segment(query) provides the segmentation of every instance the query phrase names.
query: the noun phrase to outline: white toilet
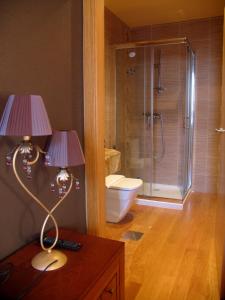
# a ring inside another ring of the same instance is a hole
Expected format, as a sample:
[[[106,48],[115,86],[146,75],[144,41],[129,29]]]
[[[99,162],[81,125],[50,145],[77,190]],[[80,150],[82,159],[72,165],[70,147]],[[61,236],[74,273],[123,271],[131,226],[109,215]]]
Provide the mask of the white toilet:
[[[141,179],[126,178],[125,176],[121,175],[110,175],[105,177],[106,193],[106,221],[108,222],[117,223],[126,215],[134,201],[137,195],[138,189],[142,186],[143,182]]]

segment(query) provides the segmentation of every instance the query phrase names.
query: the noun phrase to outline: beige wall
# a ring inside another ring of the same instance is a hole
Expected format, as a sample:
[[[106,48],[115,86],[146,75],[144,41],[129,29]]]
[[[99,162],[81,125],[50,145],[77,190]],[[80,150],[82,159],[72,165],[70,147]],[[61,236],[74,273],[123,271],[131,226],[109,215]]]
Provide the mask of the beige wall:
[[[82,1],[76,1],[48,0],[44,1],[24,0],[0,1],[0,113],[2,113],[9,94],[39,94],[43,97],[50,120],[53,128],[73,128],[77,130],[82,142],[83,138],[82,54]],[[31,239],[34,234],[40,231],[40,227],[44,219],[44,215],[41,211],[21,189],[12,174],[12,169],[6,167],[4,157],[11,148],[19,140],[3,136],[0,140],[1,155],[0,164],[0,188],[1,192],[0,227],[0,236],[2,241],[0,251],[0,257],[3,257]],[[81,179],[81,191],[73,190],[62,206],[57,209],[56,216],[60,226],[67,226],[75,228],[80,231],[85,231],[85,219],[84,174],[83,168],[77,168],[72,171]],[[31,187],[35,194],[40,196],[47,205],[51,206],[56,201],[49,188],[49,184],[55,175],[56,169],[43,167],[41,161],[34,172]],[[46,138],[37,138],[34,140],[43,146]]]

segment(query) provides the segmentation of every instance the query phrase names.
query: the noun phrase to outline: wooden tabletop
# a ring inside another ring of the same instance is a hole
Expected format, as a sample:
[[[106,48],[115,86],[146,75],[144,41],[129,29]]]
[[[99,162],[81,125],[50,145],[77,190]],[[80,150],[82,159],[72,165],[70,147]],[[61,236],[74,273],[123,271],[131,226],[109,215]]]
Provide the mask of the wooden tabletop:
[[[32,289],[23,299],[29,300],[58,299],[68,300],[75,299],[83,299],[88,292],[109,266],[115,255],[118,255],[118,252],[123,250],[124,243],[88,235],[83,235],[67,229],[60,229],[60,239],[70,240],[79,242],[84,246],[77,252],[73,251],[63,250],[69,260],[66,265],[60,269],[43,273],[40,279]],[[7,282],[0,286],[0,299],[16,299],[30,283],[40,272],[34,269],[31,265],[31,260],[41,249],[39,243],[34,242],[19,250],[1,263],[9,262],[13,264],[13,270],[11,275]]]

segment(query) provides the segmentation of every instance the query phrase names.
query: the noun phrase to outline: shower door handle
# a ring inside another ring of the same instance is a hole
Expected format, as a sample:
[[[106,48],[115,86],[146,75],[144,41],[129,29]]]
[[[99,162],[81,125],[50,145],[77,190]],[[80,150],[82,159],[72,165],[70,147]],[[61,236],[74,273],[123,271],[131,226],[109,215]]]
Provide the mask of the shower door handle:
[[[188,116],[187,115],[184,119],[184,126],[183,124],[184,129],[190,129],[190,117]]]
[[[220,129],[216,129],[215,128],[216,132],[222,133],[225,133],[225,129],[223,128],[218,128]]]

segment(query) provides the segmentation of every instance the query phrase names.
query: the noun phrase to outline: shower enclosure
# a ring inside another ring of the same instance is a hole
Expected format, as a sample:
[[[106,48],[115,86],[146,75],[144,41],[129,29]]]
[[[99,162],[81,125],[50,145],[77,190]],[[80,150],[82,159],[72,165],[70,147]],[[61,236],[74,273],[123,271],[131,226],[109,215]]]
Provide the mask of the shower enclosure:
[[[194,90],[195,76],[194,63],[195,57],[187,38],[142,42],[131,44],[123,44],[116,46],[116,146],[121,152],[121,174],[133,178],[141,178],[144,183],[140,193],[144,198],[153,197],[169,198],[182,200],[190,189],[192,181],[192,154],[194,111]]]

